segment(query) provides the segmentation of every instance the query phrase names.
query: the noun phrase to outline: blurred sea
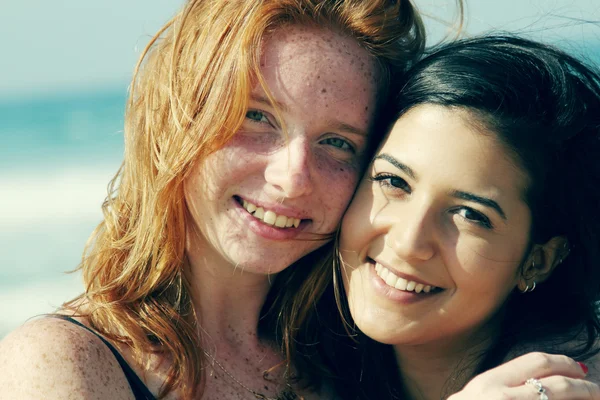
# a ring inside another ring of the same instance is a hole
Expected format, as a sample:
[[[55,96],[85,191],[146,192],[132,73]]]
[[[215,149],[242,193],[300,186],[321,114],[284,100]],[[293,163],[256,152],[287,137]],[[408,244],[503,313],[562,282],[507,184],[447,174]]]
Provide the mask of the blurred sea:
[[[112,90],[49,95],[32,99],[0,100],[0,338],[30,317],[42,313],[52,311],[63,302],[82,292],[83,287],[79,273],[65,273],[77,267],[87,238],[101,219],[100,206],[106,194],[107,184],[118,168],[123,155],[123,116],[127,90],[123,87]]]

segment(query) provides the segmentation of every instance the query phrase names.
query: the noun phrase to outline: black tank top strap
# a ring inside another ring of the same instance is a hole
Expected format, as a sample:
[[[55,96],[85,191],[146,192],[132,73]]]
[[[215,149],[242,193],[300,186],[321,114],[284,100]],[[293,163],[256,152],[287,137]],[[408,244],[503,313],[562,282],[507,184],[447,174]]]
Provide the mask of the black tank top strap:
[[[136,400],[157,400],[147,387],[114,346],[96,332],[78,321],[68,316],[57,314],[52,314],[51,317],[59,318],[72,323],[90,332],[98,337],[111,351],[118,362],[131,388]]]

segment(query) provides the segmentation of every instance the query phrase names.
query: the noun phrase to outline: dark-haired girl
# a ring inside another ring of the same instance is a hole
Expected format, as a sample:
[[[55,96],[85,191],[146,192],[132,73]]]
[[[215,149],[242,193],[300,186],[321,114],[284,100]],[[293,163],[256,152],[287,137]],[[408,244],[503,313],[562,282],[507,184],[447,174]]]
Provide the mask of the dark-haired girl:
[[[555,48],[513,37],[485,37],[452,43],[421,61],[407,74],[394,111],[398,117],[376,154],[343,221],[339,243],[339,260],[333,279],[337,293],[326,290],[320,306],[324,310],[336,295],[341,305],[349,304],[345,319],[357,342],[345,343],[342,335],[329,334],[332,330],[322,328],[319,339],[341,375],[349,378],[341,386],[346,398],[438,400],[442,398],[463,399],[600,399],[599,387],[585,378],[588,366],[593,367],[600,329],[597,312],[600,284],[600,74]],[[528,351],[542,351],[559,355],[532,353],[498,368],[493,368]],[[326,322],[323,311],[311,321]],[[312,277],[308,282],[328,282]]]

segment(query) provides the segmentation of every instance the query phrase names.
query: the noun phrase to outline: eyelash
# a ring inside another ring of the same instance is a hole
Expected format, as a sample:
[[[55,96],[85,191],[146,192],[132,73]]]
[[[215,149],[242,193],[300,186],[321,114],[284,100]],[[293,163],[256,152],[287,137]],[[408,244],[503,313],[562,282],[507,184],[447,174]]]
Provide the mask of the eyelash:
[[[267,124],[272,125],[272,124],[267,115],[265,112],[259,110],[249,109],[246,113],[245,118],[249,120],[254,123],[263,124]],[[259,114],[263,117],[259,120],[254,119],[248,116],[252,113]],[[262,120],[264,118],[265,121]]]
[[[249,109],[246,113],[245,118],[249,120],[253,123],[262,124],[268,124],[273,126],[268,116],[268,114],[262,111],[253,109]],[[332,137],[321,140],[320,143],[322,143],[331,140],[339,140],[344,142],[341,147],[336,146],[332,145],[331,146],[344,151],[348,151],[352,153],[356,153],[354,146],[348,141],[344,139],[337,137]],[[256,114],[260,114],[261,120],[257,120],[248,116],[253,113]],[[342,148],[345,144],[348,148]],[[264,118],[264,122],[262,119]]]
[[[473,223],[489,230],[493,229],[494,227],[489,218],[482,213],[470,207],[462,206],[452,210],[454,213],[458,214],[461,218],[470,223]],[[394,190],[401,190],[408,194],[412,192],[411,188],[405,180],[393,174],[382,173],[370,178],[371,181],[376,182],[382,187]],[[465,211],[473,213],[480,219],[478,220],[470,219],[465,216],[460,214],[460,211]],[[397,181],[395,185],[392,183],[392,179]]]
[[[370,178],[371,181],[376,182],[382,187],[397,190],[395,189],[399,189],[409,194],[412,192],[410,187],[406,181],[396,175],[384,173],[382,173]],[[400,181],[401,186],[396,185],[392,184],[392,180]]]
[[[357,152],[356,151],[353,145],[348,141],[342,138],[338,137],[331,137],[323,139],[319,142],[321,143],[328,144],[323,142],[326,142],[332,140],[338,140],[343,142],[341,147],[340,147],[330,144],[329,145],[337,149],[344,151],[348,151],[353,153]],[[342,147],[345,145],[347,148]]]
[[[470,223],[474,223],[486,229],[493,229],[493,226],[489,218],[484,215],[484,214],[469,207],[463,206],[452,211],[458,212],[463,211],[471,212],[477,215],[478,218],[481,218],[478,220],[470,219],[465,216],[461,215],[457,213],[460,217]]]

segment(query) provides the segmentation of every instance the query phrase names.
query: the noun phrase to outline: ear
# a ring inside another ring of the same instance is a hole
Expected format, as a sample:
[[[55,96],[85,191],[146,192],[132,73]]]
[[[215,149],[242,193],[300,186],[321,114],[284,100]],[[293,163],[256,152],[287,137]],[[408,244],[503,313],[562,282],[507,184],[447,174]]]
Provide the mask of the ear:
[[[518,286],[522,290],[528,286],[532,286],[534,282],[538,284],[546,280],[557,266],[568,256],[570,249],[568,239],[564,236],[556,236],[544,244],[540,244],[534,245],[525,264],[522,269],[522,276]]]

